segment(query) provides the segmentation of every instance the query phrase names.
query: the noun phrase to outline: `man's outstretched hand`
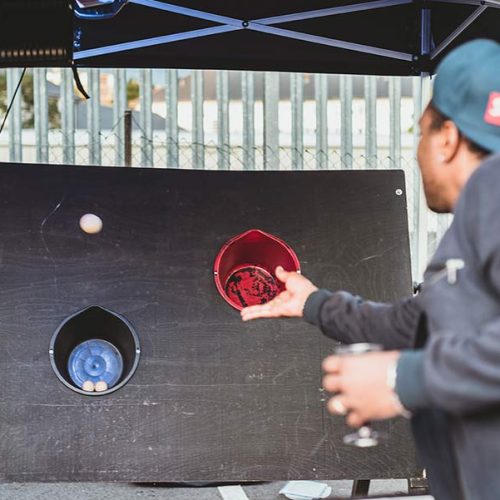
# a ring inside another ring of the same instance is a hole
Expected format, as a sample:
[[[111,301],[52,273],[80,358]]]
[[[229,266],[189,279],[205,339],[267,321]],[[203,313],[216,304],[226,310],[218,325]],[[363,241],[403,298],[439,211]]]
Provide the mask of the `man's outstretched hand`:
[[[275,275],[281,282],[285,284],[285,290],[272,300],[262,305],[257,305],[244,308],[241,312],[241,318],[245,321],[261,318],[292,317],[302,317],[305,303],[310,294],[319,289],[309,280],[296,272],[287,272],[279,265],[275,271]]]

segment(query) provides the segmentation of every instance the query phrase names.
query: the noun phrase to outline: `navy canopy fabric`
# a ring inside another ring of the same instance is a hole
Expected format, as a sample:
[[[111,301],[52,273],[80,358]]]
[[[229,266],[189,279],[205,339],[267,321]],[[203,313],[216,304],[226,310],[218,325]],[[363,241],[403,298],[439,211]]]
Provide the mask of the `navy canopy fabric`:
[[[221,23],[137,4],[135,0],[130,0],[114,18],[99,20],[77,19],[75,23],[76,43],[74,57],[77,65],[87,67],[135,67],[225,69],[368,74],[409,75],[433,70],[441,58],[452,48],[463,41],[479,37],[493,38],[500,41],[500,9],[488,7],[456,38],[431,60],[428,53],[437,47],[480,7],[480,1],[475,5],[409,0],[404,4],[360,11],[271,24],[265,26],[285,30],[286,35],[245,28],[243,23],[230,31],[177,41],[136,48],[114,46],[119,44],[178,34],[225,25]],[[350,0],[240,0],[230,2],[226,0],[172,0],[169,4],[227,17],[242,23],[265,19],[270,17],[363,3]],[[364,48],[355,46],[353,50],[323,44],[294,38],[297,34],[301,38],[315,37],[393,51],[396,57],[366,53]],[[430,11],[429,36],[422,28],[422,8]],[[95,55],[88,50],[111,46],[111,53]]]
[[[74,16],[70,0],[0,0],[0,67],[68,66],[71,64],[73,48],[73,20]]]

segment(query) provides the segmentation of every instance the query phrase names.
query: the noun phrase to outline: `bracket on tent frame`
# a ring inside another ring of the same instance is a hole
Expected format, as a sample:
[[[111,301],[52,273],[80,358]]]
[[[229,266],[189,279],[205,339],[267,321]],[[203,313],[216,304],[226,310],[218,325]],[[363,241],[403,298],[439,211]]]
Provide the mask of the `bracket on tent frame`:
[[[128,0],[75,0],[74,9],[76,17],[84,19],[99,20],[112,18],[124,7]]]

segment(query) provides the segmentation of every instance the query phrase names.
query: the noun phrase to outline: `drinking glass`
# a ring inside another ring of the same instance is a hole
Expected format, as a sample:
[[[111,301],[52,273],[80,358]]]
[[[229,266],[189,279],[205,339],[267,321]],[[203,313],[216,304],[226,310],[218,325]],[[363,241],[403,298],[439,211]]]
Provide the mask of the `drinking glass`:
[[[343,438],[344,444],[361,448],[378,446],[381,437],[380,433],[372,429],[370,422],[366,422],[354,432],[346,435]],[[373,343],[353,343],[355,344],[341,345],[337,346],[334,351],[337,356],[346,356],[359,355],[371,352],[376,352],[384,350],[381,345]]]

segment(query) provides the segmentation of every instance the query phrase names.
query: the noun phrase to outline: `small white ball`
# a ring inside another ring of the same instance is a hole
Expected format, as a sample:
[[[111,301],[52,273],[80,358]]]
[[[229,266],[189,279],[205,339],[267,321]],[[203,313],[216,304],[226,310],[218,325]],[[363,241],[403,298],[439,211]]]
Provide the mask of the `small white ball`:
[[[106,391],[108,387],[106,382],[102,381],[100,381],[95,384],[95,391],[100,392]]]
[[[103,225],[102,219],[96,215],[91,213],[87,213],[81,217],[79,223],[81,228],[85,233],[90,234],[95,234],[99,233],[102,229]]]
[[[85,391],[89,392],[93,392],[94,390],[94,385],[92,381],[85,381],[83,384],[82,389]]]

